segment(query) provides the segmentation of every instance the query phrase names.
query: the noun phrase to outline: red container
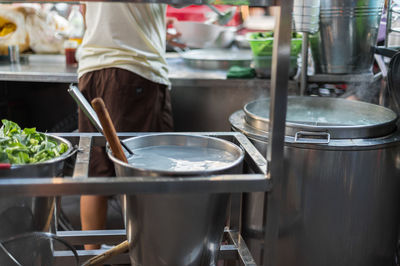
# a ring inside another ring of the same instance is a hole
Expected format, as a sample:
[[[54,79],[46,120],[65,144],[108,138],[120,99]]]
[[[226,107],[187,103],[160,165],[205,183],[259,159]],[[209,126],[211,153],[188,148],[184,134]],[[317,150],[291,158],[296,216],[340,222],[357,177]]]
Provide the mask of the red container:
[[[174,17],[181,21],[190,21],[203,22],[207,20],[206,14],[215,12],[208,7],[201,5],[202,6],[193,5],[188,7],[180,8],[175,8],[171,6],[167,6],[167,17]],[[232,20],[225,26],[236,26],[241,24],[241,21],[239,9],[238,8]],[[222,12],[226,11],[228,9],[232,6],[223,5],[214,6]]]
[[[76,65],[77,63],[75,55],[76,53],[76,48],[65,48],[65,52],[66,62],[67,65]]]

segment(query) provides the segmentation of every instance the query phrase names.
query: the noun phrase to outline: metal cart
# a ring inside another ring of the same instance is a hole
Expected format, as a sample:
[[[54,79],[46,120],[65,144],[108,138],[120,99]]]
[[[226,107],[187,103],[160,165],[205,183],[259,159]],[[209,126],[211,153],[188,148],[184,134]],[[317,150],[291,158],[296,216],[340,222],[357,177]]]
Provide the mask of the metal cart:
[[[281,179],[283,175],[283,151],[288,85],[288,77],[290,61],[290,48],[293,0],[210,0],[193,0],[189,1],[177,0],[120,0],[120,2],[152,3],[156,2],[177,5],[200,4],[217,4],[263,6],[279,6],[275,27],[275,35],[273,51],[271,79],[270,124],[269,140],[266,159],[257,155],[257,151],[243,135],[235,133],[201,133],[230,139],[246,149],[246,161],[253,169],[257,169],[256,174],[232,175],[195,178],[177,179],[162,178],[154,180],[146,180],[140,177],[130,178],[87,178],[88,151],[93,140],[93,145],[104,145],[104,139],[95,134],[65,134],[61,135],[76,143],[79,142],[79,146],[82,151],[78,155],[73,176],[61,178],[44,178],[4,179],[0,180],[0,193],[4,196],[57,196],[90,194],[94,195],[129,194],[155,192],[159,193],[186,192],[207,192],[220,193],[224,192],[235,193],[262,191],[266,193],[267,204],[265,204],[265,212],[268,208],[268,214],[265,219],[265,239],[264,266],[274,266],[274,250],[278,236],[279,214],[279,204],[282,191]],[[239,258],[243,265],[254,265],[249,252],[243,243],[238,230],[239,219],[231,222],[232,228],[226,232],[233,244],[224,246],[221,250],[221,258]],[[90,242],[96,242],[97,236],[85,236],[60,232],[59,235],[72,242],[79,238],[91,238]],[[103,236],[108,235],[116,241],[121,240],[123,232],[104,232]],[[30,1],[20,0],[14,2],[74,2],[69,0],[42,1],[34,0]],[[68,260],[68,254],[59,251],[60,260]],[[133,136],[134,134],[120,134],[121,137]],[[232,212],[239,213],[240,209],[232,208]],[[0,2],[10,2],[2,0]],[[231,217],[240,217],[235,215]]]

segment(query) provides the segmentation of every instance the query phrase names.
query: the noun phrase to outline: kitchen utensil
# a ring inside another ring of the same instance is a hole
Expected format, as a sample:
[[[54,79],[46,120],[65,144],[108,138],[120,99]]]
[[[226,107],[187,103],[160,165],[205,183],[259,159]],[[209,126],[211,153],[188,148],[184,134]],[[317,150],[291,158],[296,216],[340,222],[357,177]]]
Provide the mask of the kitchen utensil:
[[[174,23],[174,26],[179,33],[181,33],[180,40],[186,45],[191,48],[204,48],[213,46],[220,34],[224,29],[224,27],[218,25],[212,24],[206,24],[201,22],[185,21],[178,21]]]
[[[392,110],[376,105],[358,101],[324,97],[288,97],[284,145],[284,173],[280,177],[282,181],[282,194],[280,212],[279,237],[276,244],[277,248],[273,255],[277,258],[275,266],[312,266],[361,265],[365,266],[386,265],[394,265],[393,261],[397,243],[400,218],[399,205],[400,169],[398,163],[400,156],[400,147],[399,142],[400,130],[396,129],[397,116]],[[262,99],[246,104],[243,109],[232,114],[229,119],[233,130],[244,133],[262,154],[266,154],[269,138],[269,99]],[[246,242],[258,265],[263,265],[264,247],[264,216],[270,214],[264,212],[268,200],[264,200],[265,193],[244,193],[242,227]],[[346,252],[351,247],[351,253]]]
[[[96,113],[87,101],[86,99],[77,87],[72,84],[70,84],[68,91],[69,93],[84,113],[89,119],[92,123],[95,128],[101,133],[103,134],[103,128]],[[134,154],[133,153],[127,145],[121,140],[120,141],[121,145],[127,150],[130,155]]]
[[[180,55],[184,61],[187,65],[194,68],[207,69],[228,69],[234,65],[238,66],[249,67],[251,63],[252,59],[252,55],[249,49],[245,50],[221,49],[216,48],[214,49],[210,48],[208,49],[200,49],[192,50],[180,53]]]
[[[188,21],[179,21],[173,24],[176,29],[181,35],[179,38],[181,42],[191,48],[226,48],[231,46],[234,42],[237,31],[241,30],[245,25],[241,25],[234,27],[226,27],[214,24],[210,24],[198,22]]]
[[[118,137],[108,112],[102,99],[100,98],[96,98],[92,101],[92,105],[97,116],[100,121],[103,131],[102,131],[105,136],[114,156],[120,160],[124,162],[128,163],[127,159],[122,149],[121,142]],[[90,259],[82,265],[85,266],[90,266],[101,265],[109,258],[127,251],[129,249],[129,245],[128,241],[125,241],[105,252]]]
[[[208,7],[217,14],[217,23],[220,25],[225,25],[232,19],[235,14],[236,10],[236,7],[233,7],[228,10],[229,11],[223,12],[219,11],[216,7],[210,4],[207,4]]]
[[[130,256],[132,265],[149,265],[156,266],[165,265],[184,266],[191,265],[202,266],[216,265],[221,241],[226,220],[227,208],[229,193],[212,194],[191,192],[179,194],[173,193],[154,193],[124,195],[124,210],[126,221],[127,238],[130,244]],[[130,138],[126,140],[129,145],[135,152],[129,164],[124,163],[114,157],[108,149],[107,153],[114,164],[117,176],[130,177],[141,176],[144,180],[149,179],[169,180],[173,178],[187,178],[220,174],[228,174],[241,173],[243,169],[243,150],[229,141],[211,137],[185,134],[160,133]]]
[[[103,128],[103,133],[107,140],[115,157],[122,161],[126,162],[127,163],[128,162],[124,152],[123,151],[120,139],[118,137],[115,129],[108,112],[102,99],[100,98],[96,98],[92,100],[92,105],[95,111],[98,116],[100,121]]]
[[[38,232],[48,232],[50,229],[50,223],[53,219],[55,206],[55,197],[2,197],[0,194],[0,238],[2,242],[7,239],[15,237],[23,233]],[[47,138],[58,143],[63,143],[67,145],[69,149],[60,156],[44,162],[20,165],[16,165],[2,164],[0,171],[0,178],[16,178],[41,177],[45,178],[58,177],[62,176],[65,160],[73,155],[78,150],[73,148],[71,143],[66,139],[48,134],[46,134]],[[40,247],[35,243],[26,243],[23,249],[17,242],[12,243],[3,243],[3,245],[18,261],[21,265],[50,265],[51,257],[47,255],[52,253],[52,246],[50,242],[44,244]],[[10,258],[4,254],[4,250],[0,254],[0,265],[10,265]]]
[[[103,265],[105,261],[112,257],[123,253],[129,250],[129,245],[128,241],[125,241],[110,249],[105,252],[94,257],[93,257],[82,264],[81,266],[96,266]]]

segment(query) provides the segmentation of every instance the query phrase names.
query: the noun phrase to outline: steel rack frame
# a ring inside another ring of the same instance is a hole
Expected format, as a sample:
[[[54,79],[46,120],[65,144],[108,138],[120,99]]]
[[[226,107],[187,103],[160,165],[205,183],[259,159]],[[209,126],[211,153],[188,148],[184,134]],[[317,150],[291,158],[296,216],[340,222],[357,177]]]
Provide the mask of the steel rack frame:
[[[267,202],[264,206],[265,217],[264,258],[263,266],[274,266],[276,259],[274,255],[278,240],[279,226],[280,202],[283,191],[282,185],[284,176],[283,162],[284,158],[283,150],[284,146],[285,124],[287,107],[288,81],[290,61],[290,47],[292,27],[292,20],[293,0],[87,0],[91,1],[125,2],[146,3],[164,3],[178,6],[183,5],[221,4],[259,6],[265,7],[274,6],[278,7],[275,23],[271,73],[269,139],[267,150],[265,157],[268,167],[264,169],[264,174],[249,175],[245,176],[239,175],[215,176],[208,179],[191,179],[179,180],[160,179],[150,183],[142,178],[120,178],[111,180],[94,178],[88,179],[78,175],[85,169],[83,159],[77,163],[76,177],[72,178],[36,179],[12,179],[3,180],[0,184],[0,194],[9,196],[22,195],[50,195],[91,194],[113,193],[111,192],[130,193],[148,192],[154,189],[158,193],[169,193],[189,191],[207,190],[207,192],[243,192],[264,191]],[[18,0],[13,2],[62,2],[79,3],[79,1],[61,0]],[[9,3],[12,1],[0,0],[0,3]],[[107,190],[103,185],[107,183]]]
[[[72,245],[93,244],[106,244],[111,245],[118,244],[126,240],[126,230],[100,230],[98,231],[61,231],[57,233],[58,237],[66,241]],[[224,243],[221,245],[219,253],[219,260],[228,261],[237,261],[244,266],[257,266],[243,239],[237,230],[233,230],[225,229],[224,234]],[[71,251],[63,250],[55,250],[54,255],[55,259],[54,264],[58,266],[70,266],[75,264],[75,257]],[[130,260],[127,252],[110,258],[106,262],[107,264],[116,265],[130,265]],[[106,250],[99,249],[97,250],[77,250],[80,262],[86,261],[94,256],[99,255]]]
[[[216,137],[230,141],[242,147],[245,152],[245,166],[255,174],[221,175],[187,178],[163,178],[149,179],[145,177],[118,177],[112,178],[92,177],[88,178],[88,173],[90,157],[90,152],[93,146],[100,146],[105,147],[106,139],[99,133],[54,133],[71,141],[77,151],[73,166],[73,171],[71,176],[47,178],[20,178],[0,179],[0,195],[7,197],[16,196],[54,196],[91,194],[93,195],[128,194],[151,193],[186,193],[190,192],[209,193],[232,193],[230,225],[225,230],[224,240],[221,246],[219,256],[221,260],[234,260],[239,261],[240,265],[255,266],[255,262],[242,237],[239,232],[240,220],[240,193],[258,191],[270,191],[271,187],[266,172],[267,167],[266,160],[243,134],[235,132],[219,133],[202,132],[196,133],[173,133],[177,134],[187,134]],[[70,244],[80,246],[87,244],[103,244],[114,245],[126,240],[125,230],[114,230],[78,231],[57,231],[56,235]],[[60,266],[73,265],[75,259],[72,251],[60,250],[56,244],[56,250],[54,251],[55,265]],[[101,254],[106,250],[99,249],[90,251],[82,250],[77,251],[81,263],[94,256]],[[124,253],[111,258],[106,263],[126,265],[130,263],[128,254]],[[119,137],[124,138],[158,133],[119,133]]]

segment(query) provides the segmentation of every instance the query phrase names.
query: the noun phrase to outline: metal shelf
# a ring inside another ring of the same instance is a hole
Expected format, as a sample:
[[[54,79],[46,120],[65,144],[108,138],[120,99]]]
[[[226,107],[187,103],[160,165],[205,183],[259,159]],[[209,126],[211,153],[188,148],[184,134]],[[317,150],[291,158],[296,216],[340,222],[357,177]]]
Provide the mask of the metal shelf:
[[[92,143],[96,146],[105,146],[105,138],[98,133],[61,133],[56,135],[69,139],[72,143],[79,144],[79,151],[76,160],[73,175],[64,177],[42,178],[35,177],[27,178],[9,178],[0,179],[0,194],[2,197],[23,196],[52,196],[81,195],[85,194],[90,195],[129,194],[150,193],[188,193],[192,192],[223,193],[233,193],[263,191],[270,191],[272,187],[270,180],[266,175],[267,165],[265,159],[255,148],[245,136],[240,133],[233,132],[207,133],[181,133],[184,134],[191,134],[211,136],[227,139],[241,146],[245,152],[245,162],[248,166],[255,174],[218,175],[202,177],[181,178],[161,177],[157,178],[139,177],[123,177],[109,178],[95,177],[87,178],[89,158]],[[122,138],[144,135],[146,133],[122,133],[118,135]]]
[[[126,234],[125,230],[100,230],[98,231],[61,231],[57,233],[58,237],[66,241],[72,245],[95,244],[104,244],[113,245],[118,244],[126,240]],[[224,239],[228,242],[221,245],[219,253],[219,259],[224,260],[240,260],[242,266],[255,266],[256,264],[247,247],[245,242],[239,233],[235,230],[230,230],[226,229],[224,233]],[[74,255],[71,251],[61,250],[56,250],[54,253],[55,260],[53,265],[64,266],[74,265],[75,261]],[[84,262],[94,256],[101,254],[105,250],[77,250],[80,262]],[[107,264],[121,264],[126,265],[130,264],[128,253],[124,253],[115,256],[106,261]]]
[[[309,83],[315,82],[316,83],[358,83],[373,82],[375,78],[372,72],[371,73],[353,74],[318,74],[312,75],[307,77]]]
[[[0,197],[37,196],[92,195],[108,195],[148,193],[188,193],[192,192],[205,193],[235,193],[259,191],[270,191],[272,187],[270,180],[266,175],[267,169],[266,160],[243,134],[235,132],[202,132],[200,133],[180,133],[184,134],[192,134],[217,137],[230,141],[242,147],[245,152],[245,167],[256,174],[219,175],[187,178],[176,178],[122,177],[109,178],[93,177],[88,178],[89,157],[92,146],[105,146],[106,142],[105,138],[99,133],[63,133],[55,134],[71,141],[78,151],[72,167],[65,167],[64,173],[73,173],[69,176],[49,178],[11,178],[0,179]],[[235,210],[240,207],[240,202],[237,207],[232,200],[231,215],[231,230],[225,230],[225,238],[228,242],[220,247],[220,260],[240,260],[241,265],[252,266],[256,265],[252,256],[239,232],[235,223],[235,219],[240,219],[240,213]],[[118,244],[126,239],[125,230],[101,230],[97,231],[58,231],[56,235],[72,245],[97,244]],[[71,251],[57,249],[54,253],[55,259],[55,265],[74,265],[74,256]],[[78,250],[80,263],[105,251],[97,250],[90,251]],[[114,263],[129,264],[129,258],[126,253],[114,257],[107,262]],[[124,138],[157,133],[119,133],[119,138]]]
[[[86,0],[86,2],[120,2],[143,3],[161,3],[175,5],[179,6],[180,5],[202,5],[206,4],[221,5],[238,5],[259,6],[272,6],[277,5],[275,0],[192,0],[188,1],[184,0],[116,0],[118,1],[112,0]],[[54,2],[75,3],[79,3],[82,1],[74,0],[30,0],[20,0],[12,1],[0,0],[0,3],[49,3]]]
[[[277,11],[273,52],[271,76],[269,139],[266,157],[267,161],[262,157],[253,161],[250,153],[246,153],[246,161],[250,160],[253,165],[258,166],[263,159],[265,167],[268,162],[268,175],[258,173],[258,176],[247,176],[247,180],[239,180],[247,175],[237,176],[219,176],[209,177],[203,184],[201,180],[195,180],[198,191],[205,191],[209,189],[215,189],[214,191],[223,191],[225,186],[233,189],[238,186],[242,187],[241,191],[256,191],[252,186],[259,182],[263,184],[258,191],[269,191],[265,198],[266,202],[264,212],[269,214],[264,216],[264,227],[265,231],[264,242],[264,266],[275,266],[279,227],[280,206],[283,190],[282,184],[284,173],[283,163],[284,159],[283,153],[288,87],[288,78],[290,62],[290,45],[292,26],[292,20],[293,0],[241,0],[237,1],[229,0],[194,0],[190,1],[178,0],[122,0],[118,2],[152,3],[163,3],[175,5],[227,4],[232,5],[269,6],[275,5],[280,7]],[[37,195],[43,193],[43,195],[53,195],[53,190],[63,193],[69,187],[69,193],[84,192],[88,194],[106,193],[104,186],[94,180],[89,184],[87,179],[71,178],[43,180],[34,177],[33,179],[20,180],[10,179],[4,179],[0,184],[0,193],[5,196],[22,195]],[[168,189],[173,189],[177,192],[185,192],[184,189],[196,189],[193,183],[177,180],[171,184],[165,183],[160,184],[164,192],[168,192]],[[134,180],[115,179],[107,180],[101,180],[107,184],[107,194],[111,193],[110,188],[111,184],[121,182],[118,187],[112,189],[126,191],[123,187]],[[18,2],[22,3],[43,2],[79,2],[62,0],[52,1],[22,1],[6,1],[0,0],[0,3]],[[140,188],[142,193],[151,192],[146,189],[155,189],[155,186],[146,187],[145,182],[141,181],[144,187]],[[86,171],[84,163],[77,161],[79,171]],[[245,189],[242,184],[253,184]],[[275,189],[271,190],[271,180],[274,184]],[[100,0],[87,0],[91,2]],[[107,2],[117,2],[109,0]],[[139,189],[135,192],[140,193]]]

